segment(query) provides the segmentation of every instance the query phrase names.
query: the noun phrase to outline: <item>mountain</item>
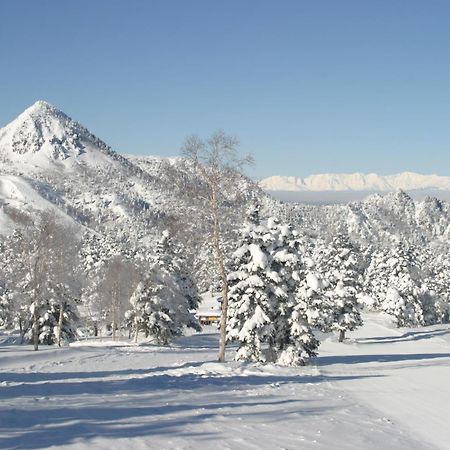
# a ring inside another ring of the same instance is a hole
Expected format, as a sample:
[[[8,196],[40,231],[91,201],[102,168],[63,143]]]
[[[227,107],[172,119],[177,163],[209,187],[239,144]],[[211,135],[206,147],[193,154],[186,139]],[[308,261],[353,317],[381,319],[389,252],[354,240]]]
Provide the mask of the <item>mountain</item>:
[[[274,176],[263,179],[259,183],[260,187],[268,191],[308,191],[312,192],[331,191],[379,191],[384,192],[400,190],[450,190],[450,177],[434,175],[424,175],[411,172],[404,172],[399,174],[393,175],[383,176],[372,173],[368,174],[357,173],[349,174],[321,174],[308,176],[304,179],[290,176]]]
[[[26,173],[44,171],[70,171],[79,170],[86,166],[93,167],[105,167],[122,163],[124,159],[111,150],[109,146],[95,136],[80,124],[55,107],[44,101],[37,101],[4,128],[0,130],[0,158],[4,165],[14,166],[16,170]]]
[[[169,230],[174,239],[188,248],[189,256],[206,273],[210,273],[212,262],[208,260],[208,251],[202,250],[208,230],[205,226],[204,213],[199,198],[206,195],[205,186],[191,164],[182,158],[166,158],[155,156],[128,156],[117,153],[82,125],[57,108],[44,101],[38,101],[5,127],[0,129],[0,240],[15,229],[35,218],[39,211],[51,209],[58,216],[78,228],[80,234],[88,233],[106,237],[124,250],[140,248],[148,252],[153,251],[164,230]],[[232,199],[231,192],[222,191],[230,215],[242,216],[241,209],[245,207],[246,199],[264,194],[248,179],[242,176],[239,186],[234,186]],[[238,228],[229,226],[230,233],[235,233]],[[237,187],[239,195],[234,194]]]
[[[151,179],[141,169],[122,156],[111,150],[109,146],[57,108],[43,101],[38,101],[26,110],[10,123],[0,130],[0,206],[0,233],[7,233],[14,225],[12,220],[25,215],[33,215],[35,210],[52,209],[59,215],[66,215],[80,225],[91,227],[106,226],[114,221],[119,223],[134,219],[136,202],[145,205],[145,196],[137,194],[132,187],[127,188],[127,184],[137,184],[140,180],[149,187],[142,190],[149,194]]]

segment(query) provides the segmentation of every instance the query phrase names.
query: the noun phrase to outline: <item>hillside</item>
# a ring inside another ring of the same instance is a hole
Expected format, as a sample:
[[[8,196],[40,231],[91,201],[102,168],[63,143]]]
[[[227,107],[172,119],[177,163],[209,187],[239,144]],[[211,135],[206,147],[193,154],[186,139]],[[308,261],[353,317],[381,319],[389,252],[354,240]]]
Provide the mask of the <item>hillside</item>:
[[[25,111],[9,124],[0,130],[0,235],[8,235],[15,229],[36,216],[37,212],[47,209],[55,211],[56,215],[74,224],[83,232],[88,231],[107,237],[126,252],[131,248],[145,248],[153,250],[163,231],[168,229],[177,241],[184,243],[186,256],[197,269],[208,273],[211,263],[207,252],[202,252],[207,230],[203,219],[205,215],[194,192],[201,192],[204,187],[190,164],[181,158],[164,158],[156,156],[134,156],[122,155],[112,149],[83,126],[55,107],[40,100]],[[249,179],[241,177],[237,193],[223,192],[230,215],[237,216],[250,197],[263,196],[262,192]],[[236,232],[238,228],[234,227],[223,232]]]
[[[118,232],[121,228],[138,235],[151,230],[154,235],[163,228],[182,203],[166,176],[167,168],[171,167],[170,161],[160,158],[148,158],[143,169],[140,164],[117,153],[81,125],[53,106],[40,100],[0,131],[0,158],[2,162],[0,174],[0,203],[8,206],[1,209],[1,222],[6,228],[0,226],[0,233],[5,233],[10,229],[17,215],[49,207],[69,216],[77,223],[96,230],[100,229]]]

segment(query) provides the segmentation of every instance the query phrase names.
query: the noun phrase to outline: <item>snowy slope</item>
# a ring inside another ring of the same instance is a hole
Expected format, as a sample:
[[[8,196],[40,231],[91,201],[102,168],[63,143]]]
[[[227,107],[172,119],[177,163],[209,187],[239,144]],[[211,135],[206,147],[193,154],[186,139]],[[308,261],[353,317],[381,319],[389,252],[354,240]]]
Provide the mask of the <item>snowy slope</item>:
[[[409,172],[406,172],[394,175],[383,176],[372,173],[368,174],[357,173],[349,174],[321,174],[309,176],[304,179],[290,176],[273,176],[262,180],[258,183],[263,189],[271,191],[371,191],[394,191],[399,189],[406,190],[416,190],[420,189],[439,190],[450,190],[450,177],[433,175],[425,175]]]
[[[7,234],[18,224],[16,219],[21,212],[33,216],[33,210],[52,209],[59,214],[68,215],[81,224],[96,230],[100,227],[127,230],[128,234],[148,235],[148,228],[156,234],[167,225],[163,223],[165,218],[175,213],[182,203],[175,195],[165,176],[166,167],[177,163],[177,159],[171,160],[153,157],[140,158],[138,163],[113,151],[102,141],[77,122],[55,107],[43,101],[38,101],[0,131],[0,174],[1,178],[0,193],[0,234]]]
[[[180,339],[174,347],[111,345],[107,342],[91,346],[88,341],[71,348],[43,348],[35,353],[29,347],[12,345],[10,337],[0,348],[2,355],[0,369],[0,448],[30,448],[103,449],[107,448],[136,449],[156,448],[165,449],[310,449],[377,450],[382,448],[399,450],[446,449],[450,438],[446,422],[450,412],[448,383],[443,378],[450,362],[449,331],[434,327],[404,335],[370,318],[367,325],[356,335],[357,339],[347,344],[337,344],[334,339],[326,341],[317,366],[292,368],[251,364],[215,362],[218,342],[217,332],[211,330]]]
[[[353,340],[345,345],[340,344],[334,339],[328,339],[322,344],[318,363],[320,372],[327,376],[342,377],[341,387],[354,396],[360,403],[378,410],[384,421],[390,424],[392,428],[402,428],[406,434],[418,437],[423,443],[423,448],[427,448],[426,443],[445,450],[450,442],[450,429],[448,425],[450,389],[448,378],[450,371],[450,328],[446,325],[439,325],[417,329],[394,328],[387,316],[372,313],[366,316],[366,325],[351,334]]]
[[[37,171],[63,171],[80,169],[86,165],[92,167],[103,167],[113,164],[117,164],[117,157],[104,142],[97,138],[84,127],[53,106],[43,101],[38,101],[26,110],[10,123],[0,130],[0,154],[3,164],[13,166],[17,170],[28,174]]]
[[[10,175],[0,175],[0,233],[7,234],[12,233],[19,222],[26,220],[27,216],[31,215],[36,211],[53,210],[57,216],[68,225],[72,226],[76,226],[76,222],[64,212],[36,191],[29,181],[22,177]]]

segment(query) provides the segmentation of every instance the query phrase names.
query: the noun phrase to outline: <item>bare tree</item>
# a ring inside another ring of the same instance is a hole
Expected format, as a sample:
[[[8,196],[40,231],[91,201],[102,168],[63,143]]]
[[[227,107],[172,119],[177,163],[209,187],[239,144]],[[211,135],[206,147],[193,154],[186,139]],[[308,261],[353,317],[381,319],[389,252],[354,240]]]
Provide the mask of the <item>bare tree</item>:
[[[129,299],[136,285],[138,280],[135,267],[132,262],[119,255],[115,255],[105,265],[103,269],[102,281],[99,285],[99,308],[106,316],[108,321],[111,326],[112,340],[116,340],[117,331],[121,325]]]
[[[76,238],[75,232],[58,218],[53,211],[47,210],[38,214],[36,221],[24,228],[19,239],[16,239],[16,246],[15,250],[20,264],[17,265],[15,277],[23,296],[29,300],[29,310],[31,314],[31,328],[34,350],[38,350],[40,337],[41,313],[49,299],[53,297],[55,301],[60,302],[59,311],[59,324],[57,340],[61,344],[61,334],[64,311],[64,303],[66,298],[73,295],[74,284],[70,282],[76,262],[76,247],[73,246]]]
[[[50,281],[50,287],[56,296],[59,306],[58,326],[56,328],[56,342],[58,346],[61,346],[63,335],[64,318],[71,312],[75,299],[80,299],[83,279],[79,251],[82,242],[77,237],[76,229],[71,226],[55,223],[52,240],[53,248],[53,257],[52,278]]]
[[[204,207],[210,220],[212,248],[215,256],[215,260],[221,281],[222,293],[222,305],[220,327],[219,361],[225,361],[226,333],[228,301],[227,274],[223,242],[223,225],[224,206],[226,199],[226,193],[230,194],[237,189],[238,182],[242,177],[242,171],[244,166],[253,162],[250,156],[240,158],[237,151],[239,140],[220,131],[213,134],[209,139],[203,140],[195,136],[188,137],[182,148],[182,153],[193,165],[207,189],[197,191],[195,195],[203,200]]]

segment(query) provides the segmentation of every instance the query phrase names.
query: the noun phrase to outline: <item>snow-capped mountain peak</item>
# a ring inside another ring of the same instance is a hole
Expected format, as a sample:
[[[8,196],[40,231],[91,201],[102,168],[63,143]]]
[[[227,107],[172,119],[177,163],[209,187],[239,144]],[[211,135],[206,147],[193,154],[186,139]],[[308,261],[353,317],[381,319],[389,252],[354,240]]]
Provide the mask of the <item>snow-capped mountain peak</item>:
[[[54,106],[44,101],[40,100],[28,108],[14,120],[0,130],[0,157],[5,163],[9,162],[15,165],[24,165],[29,170],[35,169],[46,170],[54,167],[72,169],[80,164],[87,163],[95,166],[100,165],[111,164],[110,157],[112,153],[107,145],[78,123]]]
[[[48,114],[64,114],[54,106],[44,100],[39,100],[25,110],[19,117],[24,116],[36,116]]]
[[[304,179],[290,176],[274,176],[263,179],[259,183],[260,187],[266,190],[275,191],[379,191],[411,190],[424,189],[450,190],[450,177],[434,175],[426,175],[409,172],[404,172],[399,174],[383,176],[373,173],[365,174],[361,173],[341,174],[321,174],[308,176]]]

